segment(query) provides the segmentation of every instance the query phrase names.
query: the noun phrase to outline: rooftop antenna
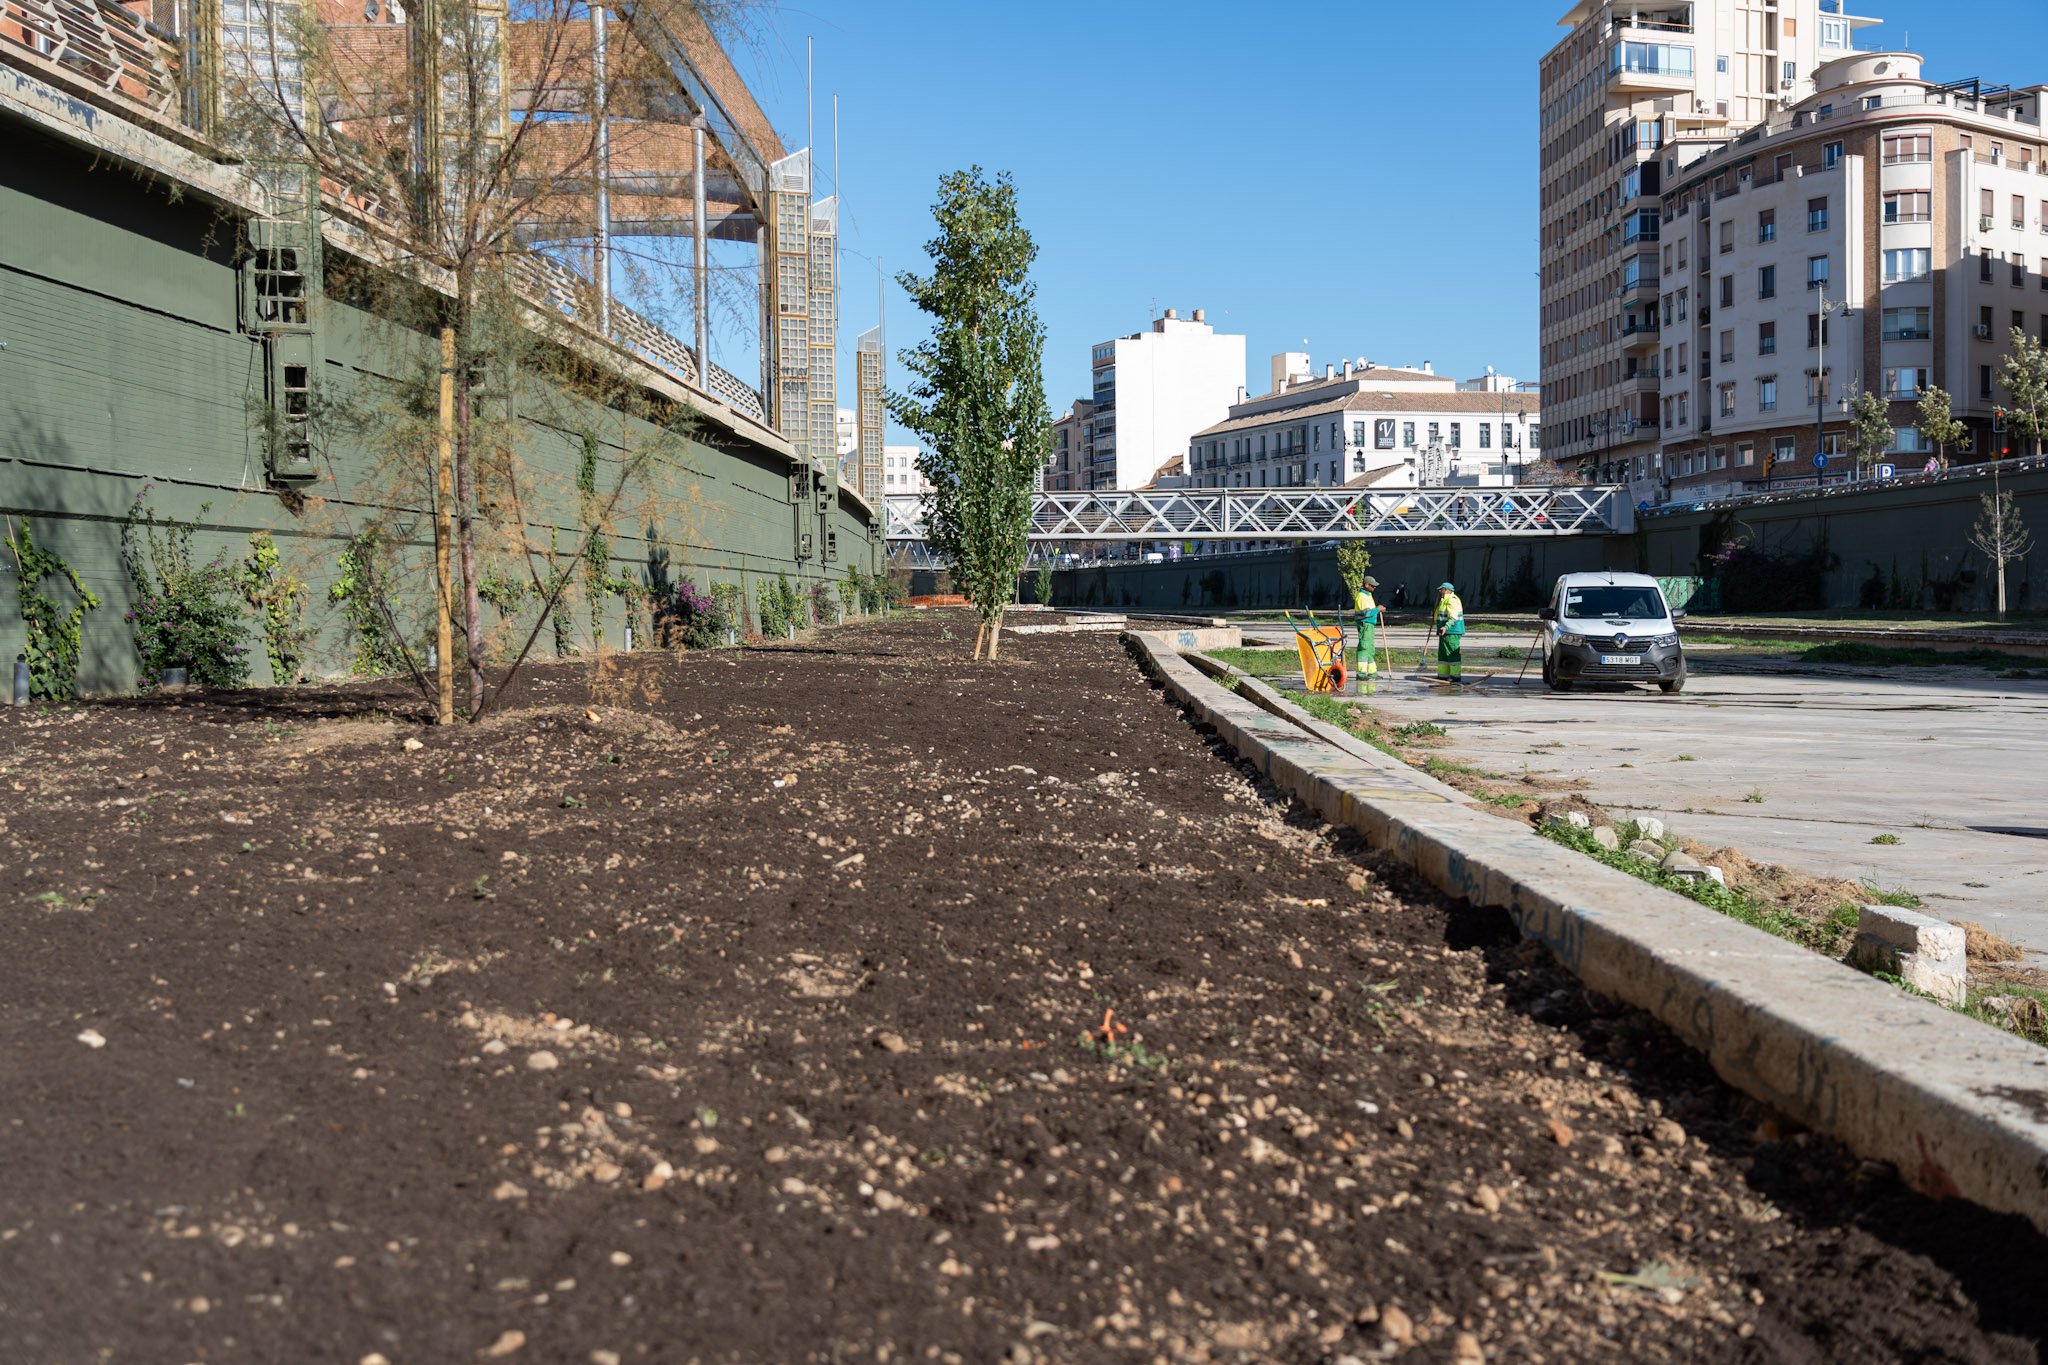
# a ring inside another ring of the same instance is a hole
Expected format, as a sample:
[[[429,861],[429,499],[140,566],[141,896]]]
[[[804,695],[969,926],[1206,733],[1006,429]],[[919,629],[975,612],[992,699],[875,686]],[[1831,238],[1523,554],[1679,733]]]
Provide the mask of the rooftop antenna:
[[[806,92],[807,114],[807,150],[815,148],[815,116],[812,90],[813,78],[813,38],[807,34],[806,43]]]

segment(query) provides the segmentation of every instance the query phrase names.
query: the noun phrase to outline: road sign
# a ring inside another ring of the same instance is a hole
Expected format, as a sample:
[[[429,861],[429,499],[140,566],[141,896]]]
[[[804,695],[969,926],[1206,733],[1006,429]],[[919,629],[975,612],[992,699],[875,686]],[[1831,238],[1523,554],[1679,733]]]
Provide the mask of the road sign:
[[[1824,452],[1818,452],[1812,459],[1813,466],[1818,470],[1824,470],[1828,462],[1828,455]]]
[[[1896,467],[1891,464],[1879,464],[1877,468],[1877,477],[1882,480],[1888,480],[1896,477]]]

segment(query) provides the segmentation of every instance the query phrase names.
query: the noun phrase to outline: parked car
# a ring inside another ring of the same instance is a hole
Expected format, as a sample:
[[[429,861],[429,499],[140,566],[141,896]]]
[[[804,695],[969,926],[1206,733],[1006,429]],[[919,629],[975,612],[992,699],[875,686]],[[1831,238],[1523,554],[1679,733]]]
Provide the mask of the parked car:
[[[1666,693],[1680,692],[1686,680],[1686,665],[1675,622],[1686,614],[1670,609],[1655,578],[1640,573],[1569,573],[1558,578],[1548,605],[1540,610],[1543,682],[1554,691],[1567,691],[1577,682],[1654,682]]]

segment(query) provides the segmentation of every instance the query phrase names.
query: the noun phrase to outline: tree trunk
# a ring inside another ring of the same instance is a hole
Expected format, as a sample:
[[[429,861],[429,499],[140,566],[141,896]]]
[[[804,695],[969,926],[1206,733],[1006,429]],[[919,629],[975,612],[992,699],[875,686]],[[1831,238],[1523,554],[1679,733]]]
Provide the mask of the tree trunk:
[[[458,355],[455,379],[455,503],[457,519],[457,541],[462,576],[464,632],[469,676],[469,709],[472,717],[482,710],[485,689],[480,634],[480,606],[473,518],[474,488],[471,410],[471,377],[465,357]],[[469,267],[465,266],[458,276],[458,304],[463,336],[471,319]]]
[[[436,579],[437,725],[449,725],[454,722],[452,624],[454,601],[451,566],[453,484],[452,461],[455,344],[453,327],[444,326],[441,331],[441,363],[437,433],[435,531]]]
[[[1997,562],[1997,620],[2003,624],[2007,618],[2007,606],[2005,560],[2001,555]]]
[[[1002,619],[999,614],[990,626],[991,631],[988,657],[991,662],[995,661],[998,655],[998,646],[1000,634],[1002,627]]]

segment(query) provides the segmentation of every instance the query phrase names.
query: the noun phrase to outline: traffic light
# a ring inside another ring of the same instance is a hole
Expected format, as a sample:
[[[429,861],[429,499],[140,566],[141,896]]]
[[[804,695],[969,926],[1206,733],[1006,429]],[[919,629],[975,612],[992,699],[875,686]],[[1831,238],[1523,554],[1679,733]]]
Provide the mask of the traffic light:
[[[1764,478],[1768,480],[1772,475],[1776,460],[1775,447],[1765,449],[1762,468]]]
[[[2011,452],[2009,442],[2003,437],[2007,431],[2007,412],[2001,407],[1995,407],[1992,430],[2000,439],[1996,442],[2001,457],[2009,456]]]

